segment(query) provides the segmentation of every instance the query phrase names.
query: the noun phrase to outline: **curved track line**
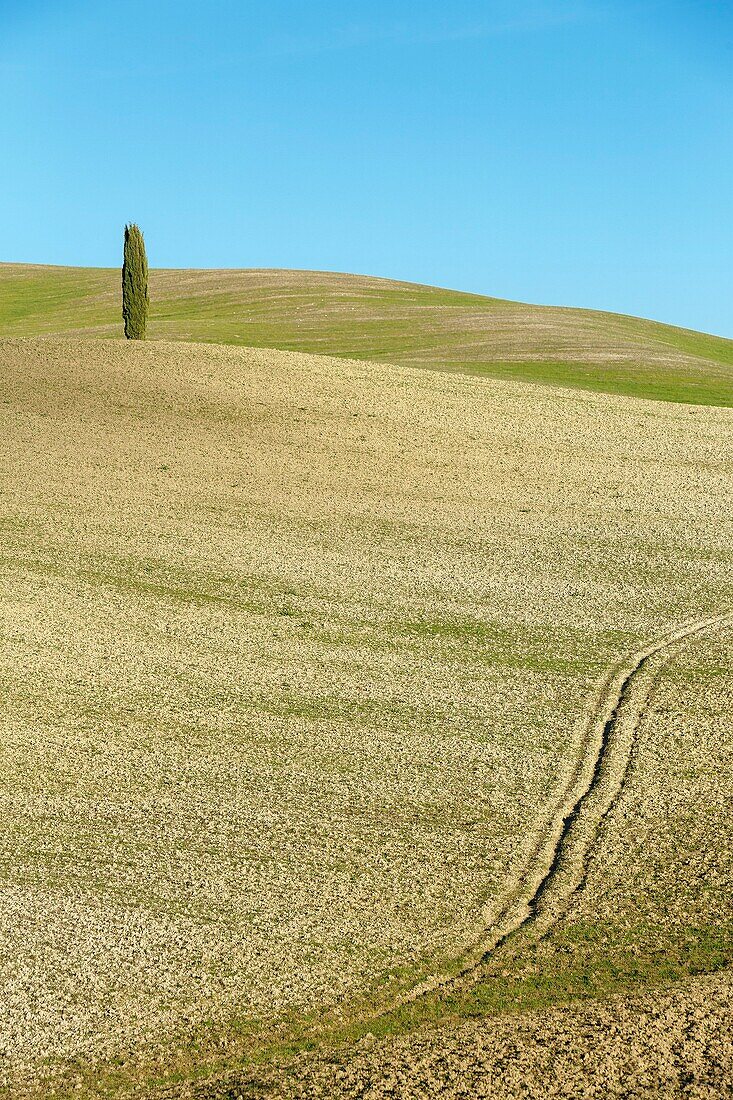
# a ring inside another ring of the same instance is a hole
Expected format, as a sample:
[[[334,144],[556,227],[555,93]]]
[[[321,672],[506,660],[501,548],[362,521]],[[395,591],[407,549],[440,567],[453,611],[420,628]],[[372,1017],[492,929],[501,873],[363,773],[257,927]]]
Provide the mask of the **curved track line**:
[[[447,979],[435,976],[423,982],[399,1000],[403,1003],[413,1001],[427,993],[456,985],[472,975],[505,942],[521,930],[531,930],[539,938],[563,915],[574,893],[584,884],[589,856],[603,821],[617,800],[626,777],[636,733],[655,680],[682,643],[696,635],[733,623],[733,611],[707,619],[692,622],[635,652],[626,661],[610,670],[598,685],[581,718],[580,756],[565,788],[555,804],[549,824],[538,841],[510,896],[497,910],[487,912],[486,936],[475,948],[460,971]]]
[[[513,935],[525,931],[540,939],[565,912],[575,892],[583,886],[591,852],[604,821],[617,802],[625,781],[638,729],[657,678],[686,640],[720,627],[733,626],[733,611],[687,624],[632,654],[627,660],[611,669],[599,682],[578,722],[581,732],[579,756],[564,790],[553,805],[553,812],[511,894],[494,913],[488,910],[485,936],[464,959],[462,967],[449,975],[433,975],[376,1012],[377,1018],[429,994],[459,989],[480,974],[484,964]]]

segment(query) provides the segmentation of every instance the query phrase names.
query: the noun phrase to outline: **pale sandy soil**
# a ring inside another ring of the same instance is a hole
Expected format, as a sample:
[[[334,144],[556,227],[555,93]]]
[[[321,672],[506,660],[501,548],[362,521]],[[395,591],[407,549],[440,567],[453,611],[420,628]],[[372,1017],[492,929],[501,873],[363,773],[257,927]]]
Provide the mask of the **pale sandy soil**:
[[[419,980],[476,942],[500,899],[511,888],[576,761],[584,700],[604,668],[663,630],[733,604],[732,411],[640,402],[285,353],[186,345],[3,341],[0,345],[2,481],[1,723],[0,1038],[6,1083],[14,1095],[52,1080],[58,1066],[136,1055],[166,1061],[166,1051],[201,1026],[348,1003],[363,990]],[[709,829],[728,829],[712,808]]]

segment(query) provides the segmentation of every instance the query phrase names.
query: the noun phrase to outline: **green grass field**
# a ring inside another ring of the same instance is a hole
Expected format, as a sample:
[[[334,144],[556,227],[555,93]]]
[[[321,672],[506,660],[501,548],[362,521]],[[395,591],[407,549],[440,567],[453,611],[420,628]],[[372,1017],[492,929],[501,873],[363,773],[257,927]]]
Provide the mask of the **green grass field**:
[[[733,341],[635,318],[586,310],[534,306],[437,288],[368,277],[319,272],[266,270],[224,271],[152,271],[150,338],[282,349],[424,367],[665,400],[727,406],[733,405]],[[115,269],[79,269],[0,264],[0,336],[79,335],[105,337],[121,336],[119,272]]]

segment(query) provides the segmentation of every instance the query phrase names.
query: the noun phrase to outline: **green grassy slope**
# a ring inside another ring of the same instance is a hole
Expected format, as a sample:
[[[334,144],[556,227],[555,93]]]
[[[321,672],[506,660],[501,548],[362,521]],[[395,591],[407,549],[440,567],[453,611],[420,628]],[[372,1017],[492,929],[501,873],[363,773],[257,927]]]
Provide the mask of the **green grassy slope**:
[[[238,271],[156,271],[151,273],[152,315],[150,337],[286,349],[398,363],[660,399],[733,406],[733,341],[620,315],[583,310],[533,306],[436,288],[367,277],[308,271],[246,270]],[[82,269],[0,264],[0,337],[70,334],[108,337],[121,334],[118,270]]]

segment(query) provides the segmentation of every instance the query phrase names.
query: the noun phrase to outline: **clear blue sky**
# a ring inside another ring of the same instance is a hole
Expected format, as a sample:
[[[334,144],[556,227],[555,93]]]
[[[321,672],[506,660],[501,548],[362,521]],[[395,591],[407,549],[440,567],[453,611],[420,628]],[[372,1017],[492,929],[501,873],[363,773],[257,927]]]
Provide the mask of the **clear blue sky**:
[[[733,337],[733,0],[192,0],[0,0],[0,260],[108,266],[119,263],[123,222],[140,222],[153,266],[295,267],[363,272],[448,286],[530,301],[588,306],[649,316]]]

